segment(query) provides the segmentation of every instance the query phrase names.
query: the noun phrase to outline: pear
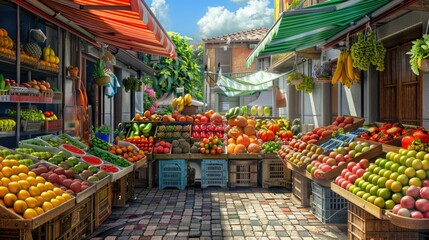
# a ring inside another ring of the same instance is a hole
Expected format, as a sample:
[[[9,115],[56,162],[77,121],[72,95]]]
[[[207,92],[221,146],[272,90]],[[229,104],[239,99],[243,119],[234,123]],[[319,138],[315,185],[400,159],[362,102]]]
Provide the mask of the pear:
[[[261,117],[264,115],[264,107],[262,106],[258,106],[257,111],[258,116]]]
[[[257,113],[257,107],[258,109],[257,105],[256,105],[252,106],[252,107],[250,111],[251,115],[256,115]]]

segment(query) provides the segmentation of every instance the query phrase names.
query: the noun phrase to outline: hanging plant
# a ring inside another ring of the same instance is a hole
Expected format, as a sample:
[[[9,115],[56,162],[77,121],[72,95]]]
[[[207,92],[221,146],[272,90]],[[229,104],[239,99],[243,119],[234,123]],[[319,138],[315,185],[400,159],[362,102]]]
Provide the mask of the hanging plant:
[[[95,65],[95,68],[92,76],[96,84],[100,86],[104,86],[108,84],[110,80],[110,78],[106,75],[104,70],[105,68],[105,64],[103,60],[102,59],[98,59]]]
[[[305,74],[298,72],[294,72],[290,74],[289,74],[287,78],[286,79],[286,83],[291,85],[295,85],[295,89],[298,91],[305,91],[306,93],[310,93],[313,91],[314,85],[314,79],[311,77],[305,75]]]
[[[429,35],[425,34],[424,33],[423,38],[412,41],[413,45],[410,51],[405,54],[407,54],[411,55],[410,59],[409,63],[410,61],[411,68],[414,74],[419,75],[419,69],[423,70],[424,71],[428,71],[429,69],[429,59],[428,61],[429,53]]]
[[[294,85],[301,84],[305,77],[305,75],[301,73],[296,71],[297,72],[291,72],[293,73],[289,74],[286,80],[287,84],[292,85]]]
[[[313,71],[313,78],[315,78],[319,81],[326,81],[330,82],[332,77],[332,64],[330,60],[329,61],[322,64],[321,65],[317,64],[314,66]]]
[[[142,81],[138,79],[134,76],[133,75],[129,77],[124,79],[123,80],[122,82],[125,88],[126,93],[127,92],[131,90],[132,91],[139,91],[142,84]]]

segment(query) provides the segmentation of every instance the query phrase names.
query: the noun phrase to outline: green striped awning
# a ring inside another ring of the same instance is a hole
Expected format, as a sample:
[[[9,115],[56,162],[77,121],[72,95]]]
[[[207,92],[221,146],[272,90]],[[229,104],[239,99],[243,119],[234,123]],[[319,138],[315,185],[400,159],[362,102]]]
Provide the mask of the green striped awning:
[[[282,53],[295,51],[319,45],[324,43],[328,40],[350,27],[354,23],[365,24],[374,12],[384,7],[388,9],[397,6],[401,1],[383,0],[328,0],[328,1],[299,10],[293,10],[284,12],[280,18],[276,21],[270,30],[248,57],[246,61],[246,66],[249,67],[257,56],[267,56]]]

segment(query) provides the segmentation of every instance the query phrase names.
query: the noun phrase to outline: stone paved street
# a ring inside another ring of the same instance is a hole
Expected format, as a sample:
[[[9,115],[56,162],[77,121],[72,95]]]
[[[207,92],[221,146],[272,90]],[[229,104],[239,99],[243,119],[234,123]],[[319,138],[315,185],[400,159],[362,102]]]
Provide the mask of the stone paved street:
[[[91,239],[116,239],[120,240],[131,239],[261,239],[347,239],[346,235],[341,232],[338,227],[331,225],[326,225],[317,220],[308,208],[297,207],[298,203],[287,189],[266,189],[256,188],[234,189],[208,188],[204,190],[197,188],[192,188],[185,190],[176,190],[172,189],[162,190],[156,189],[136,189],[136,199],[130,201],[127,208],[114,208],[111,216],[99,227],[95,231]]]

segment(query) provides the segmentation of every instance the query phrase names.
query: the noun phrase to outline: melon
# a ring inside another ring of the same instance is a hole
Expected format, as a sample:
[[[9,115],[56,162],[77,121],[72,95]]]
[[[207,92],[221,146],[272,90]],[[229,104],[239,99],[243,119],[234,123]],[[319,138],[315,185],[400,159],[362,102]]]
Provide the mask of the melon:
[[[258,144],[252,143],[250,145],[249,143],[248,149],[247,149],[249,153],[258,153],[261,151],[261,147]]]
[[[256,131],[254,126],[248,125],[244,127],[244,134],[249,135],[247,136],[252,136],[256,135]]]
[[[243,128],[247,126],[248,125],[247,120],[245,117],[241,116],[237,116],[235,120],[235,125],[240,127],[244,127]]]

